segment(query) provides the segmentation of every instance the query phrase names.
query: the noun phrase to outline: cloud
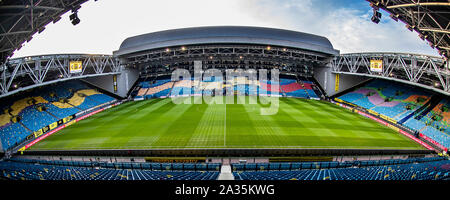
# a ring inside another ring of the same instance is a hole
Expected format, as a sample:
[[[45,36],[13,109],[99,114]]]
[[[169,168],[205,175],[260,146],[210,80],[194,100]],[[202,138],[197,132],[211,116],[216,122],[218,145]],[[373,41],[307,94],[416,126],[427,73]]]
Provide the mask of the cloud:
[[[221,1],[211,0],[166,0],[162,1],[134,0],[125,1],[121,0],[109,0],[105,1],[89,1],[83,4],[77,15],[82,20],[78,25],[74,26],[70,23],[69,17],[70,13],[63,15],[61,20],[54,24],[50,23],[41,34],[35,34],[32,40],[21,49],[15,53],[14,57],[19,57],[45,54],[74,53],[111,54],[113,51],[118,50],[122,41],[129,37],[146,33],[170,29],[199,26],[238,25],[271,26],[262,20],[249,17],[246,12],[239,12],[240,0],[225,0]]]
[[[438,55],[436,51],[418,37],[417,33],[408,31],[403,23],[391,20],[387,13],[383,13],[383,19],[378,25],[370,21],[372,11],[367,2],[367,6],[361,5],[346,6],[345,1],[339,1],[339,6],[336,1],[314,0],[281,0],[277,1],[261,0],[252,0],[241,3],[249,13],[255,17],[267,20],[271,23],[280,25],[283,28],[325,36],[330,40],[334,47],[343,53],[364,52],[402,52]]]
[[[416,33],[409,32],[402,23],[393,21],[384,14],[381,24],[375,24],[370,21],[371,12],[368,2],[356,3],[352,0],[274,0],[168,0],[162,1],[132,0],[125,2],[121,0],[109,0],[107,1],[89,1],[83,4],[78,14],[81,20],[80,24],[73,26],[68,19],[70,13],[66,13],[58,23],[47,25],[46,30],[40,34],[35,34],[32,40],[15,53],[14,57],[18,57],[44,54],[75,53],[109,54],[118,49],[122,41],[128,37],[151,32],[177,28],[200,26],[235,25],[260,26],[287,29],[321,35],[329,38],[334,47],[343,53],[354,52],[385,51],[419,53],[437,55],[436,51],[432,49],[423,41],[418,38]]]

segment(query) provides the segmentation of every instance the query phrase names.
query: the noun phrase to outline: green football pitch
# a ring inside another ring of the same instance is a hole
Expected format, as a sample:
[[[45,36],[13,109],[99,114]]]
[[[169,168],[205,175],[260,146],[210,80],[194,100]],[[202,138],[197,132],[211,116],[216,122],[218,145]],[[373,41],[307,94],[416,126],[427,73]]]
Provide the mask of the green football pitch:
[[[423,149],[421,146],[402,135],[378,123],[345,109],[330,103],[321,101],[291,98],[279,98],[278,112],[273,115],[261,115],[260,110],[269,108],[269,104],[262,104],[258,99],[256,104],[249,103],[251,97],[239,97],[240,101],[235,97],[235,104],[176,104],[169,98],[125,103],[102,112],[72,125],[50,136],[31,147],[31,150],[81,150],[104,149],[177,149],[200,148],[322,148],[345,149]],[[185,99],[193,101],[193,97],[184,97]]]

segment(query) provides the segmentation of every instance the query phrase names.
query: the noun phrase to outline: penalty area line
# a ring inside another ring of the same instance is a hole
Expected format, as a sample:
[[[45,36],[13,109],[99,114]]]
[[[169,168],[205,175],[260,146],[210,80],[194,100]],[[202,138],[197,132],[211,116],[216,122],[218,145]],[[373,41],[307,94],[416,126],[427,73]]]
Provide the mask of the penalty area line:
[[[224,123],[224,145],[222,146],[226,147],[226,120],[227,116],[226,109],[226,103],[224,103],[225,107],[225,111],[224,114],[225,112],[224,116],[225,114],[224,120],[225,118]]]

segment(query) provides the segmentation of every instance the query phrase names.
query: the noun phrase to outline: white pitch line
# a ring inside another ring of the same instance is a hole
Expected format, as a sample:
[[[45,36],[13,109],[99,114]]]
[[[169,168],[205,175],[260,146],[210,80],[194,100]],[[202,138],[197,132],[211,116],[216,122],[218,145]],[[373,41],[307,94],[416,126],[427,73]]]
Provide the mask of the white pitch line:
[[[224,103],[225,107],[225,112],[223,113],[225,113],[224,128],[224,147],[226,147],[226,102]]]
[[[286,149],[360,149],[364,150],[377,149],[391,149],[395,150],[412,149],[418,149],[414,147],[384,147],[370,146],[366,147],[354,146],[266,146],[252,145],[254,146],[246,145],[232,145],[227,148],[230,149]],[[63,149],[47,148],[41,148],[38,150],[52,150],[56,151],[79,150],[89,150],[87,149],[96,150],[128,150],[128,149],[135,150],[140,150],[175,149],[214,149],[212,148],[221,149],[220,146],[187,146],[183,147],[177,146],[127,146],[126,149],[122,148],[113,149],[111,148],[102,149],[97,147],[75,147]],[[134,149],[130,148],[137,147]],[[147,147],[149,148],[142,148]]]

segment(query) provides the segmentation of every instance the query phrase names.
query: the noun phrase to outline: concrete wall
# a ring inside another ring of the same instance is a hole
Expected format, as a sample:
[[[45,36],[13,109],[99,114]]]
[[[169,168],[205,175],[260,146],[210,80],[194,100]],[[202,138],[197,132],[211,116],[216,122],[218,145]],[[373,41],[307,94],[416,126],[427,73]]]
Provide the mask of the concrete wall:
[[[113,76],[111,75],[107,75],[109,76],[92,77],[84,79],[83,80],[100,88],[110,92],[113,93],[114,93],[113,88]]]
[[[334,87],[328,82],[330,82],[329,78],[331,71],[331,67],[325,66],[327,67],[315,67],[314,70],[314,77],[319,83],[324,90],[327,96],[329,95],[329,88],[330,88]]]
[[[334,92],[334,94],[341,92],[357,85],[361,83],[370,79],[369,77],[354,75],[343,74],[339,74],[339,88],[337,92]],[[332,73],[332,76],[335,81],[336,75],[337,74]]]
[[[369,79],[369,77],[353,75],[343,74],[339,74],[339,86],[337,92],[336,89],[336,74],[332,72],[331,73],[331,68],[330,66],[326,66],[324,67],[318,67],[314,68],[314,76],[319,83],[325,91],[328,96],[331,96],[337,93],[341,92]]]
[[[137,80],[139,76],[139,74],[138,70],[132,69],[124,69],[121,74],[117,75],[117,91],[114,91],[114,88],[113,75],[104,76],[96,77],[92,77],[84,79],[83,80],[100,88],[115,94],[121,97],[126,97],[128,92]]]

